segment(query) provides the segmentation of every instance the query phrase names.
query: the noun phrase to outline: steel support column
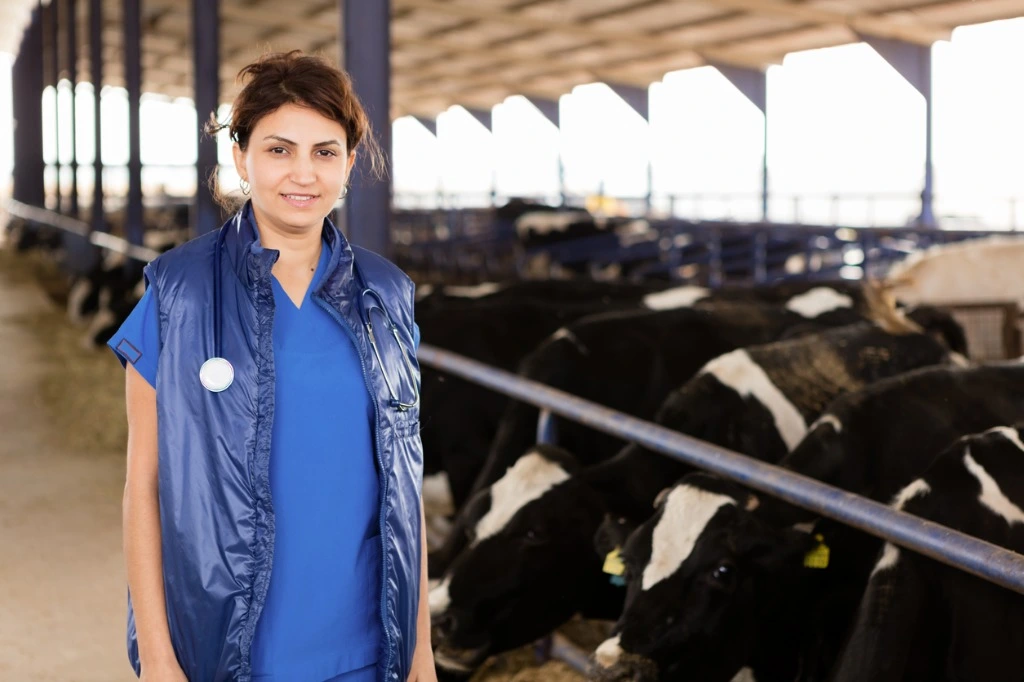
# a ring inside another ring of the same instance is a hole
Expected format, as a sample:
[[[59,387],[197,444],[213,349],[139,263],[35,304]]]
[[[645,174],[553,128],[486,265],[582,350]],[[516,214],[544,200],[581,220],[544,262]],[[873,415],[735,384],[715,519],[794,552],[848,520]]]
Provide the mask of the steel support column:
[[[211,115],[215,116],[219,105],[220,39],[220,0],[193,0],[192,9],[194,102],[199,124],[196,169],[197,186],[193,212],[193,228],[196,234],[202,234],[216,229],[220,224],[220,210],[209,185],[217,170],[218,160],[216,139],[202,132],[204,125]]]
[[[48,6],[49,26],[49,55],[50,77],[54,92],[53,108],[54,116],[54,158],[55,180],[55,205],[54,210],[58,213],[62,212],[61,172],[62,168],[60,157],[60,103],[58,93],[61,73],[59,32],[60,22],[59,2],[54,1]]]
[[[762,159],[761,206],[762,220],[768,223],[769,201],[768,141],[768,128],[769,122],[767,106],[767,85],[766,72],[759,70],[749,69],[716,63],[711,64],[764,114],[764,128],[763,132],[764,148]]]
[[[78,82],[77,61],[78,42],[77,29],[77,0],[63,0],[65,25],[67,77],[70,84],[70,123],[68,128],[71,151],[70,165],[71,179],[67,210],[70,215],[77,220],[81,219],[80,212],[78,186],[77,129],[76,87]],[[87,274],[99,263],[100,257],[98,249],[88,238],[68,233],[64,237],[64,243],[67,254],[66,264],[71,271],[80,274]]]
[[[132,244],[141,245],[144,232],[141,178],[140,115],[141,81],[141,15],[140,0],[124,0],[123,6],[124,56],[124,72],[128,103],[128,134],[129,146],[127,207],[125,221],[125,238]]]
[[[37,6],[32,12],[31,21],[26,28],[12,70],[12,82],[14,130],[13,141],[13,200],[41,207],[45,206],[45,162],[42,155],[43,130],[42,125],[42,95],[44,88],[43,47],[43,9]]]
[[[76,88],[78,80],[77,65],[77,52],[78,48],[77,33],[77,0],[66,0],[65,8],[67,49],[67,63],[68,77],[70,84],[70,106],[71,114],[70,118],[69,135],[71,150],[71,183],[69,201],[69,212],[76,219],[80,218],[79,211],[78,177],[77,140],[77,129]]]
[[[359,154],[350,179],[350,188],[344,208],[347,233],[352,242],[387,257],[391,248],[390,229],[391,197],[392,135],[390,117],[390,32],[389,27],[391,0],[368,2],[364,0],[340,0],[343,43],[341,47],[344,66],[352,78],[356,92],[365,109],[384,156],[384,179],[378,182],[370,174],[370,160],[365,153]]]
[[[925,163],[924,182],[921,194],[921,210],[918,220],[918,224],[925,227],[937,227],[934,209],[933,123],[932,70],[932,53],[931,46],[917,45],[896,40],[860,35],[861,40],[869,45],[924,97],[926,108],[925,133]]]
[[[90,69],[90,78],[93,88],[93,109],[94,121],[93,132],[95,153],[93,163],[94,175],[91,226],[94,231],[107,231],[104,208],[102,145],[102,119],[101,96],[103,84],[103,50],[102,39],[103,17],[103,0],[90,0],[89,19]]]

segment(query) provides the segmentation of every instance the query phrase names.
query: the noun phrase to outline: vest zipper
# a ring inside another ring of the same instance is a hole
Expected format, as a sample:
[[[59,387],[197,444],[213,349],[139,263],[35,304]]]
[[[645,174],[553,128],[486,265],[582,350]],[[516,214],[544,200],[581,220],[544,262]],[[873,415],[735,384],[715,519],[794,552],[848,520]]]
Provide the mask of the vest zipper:
[[[371,387],[363,355],[359,350],[359,345],[354,331],[349,323],[319,295],[311,294],[311,298],[334,319],[338,322],[350,337],[359,357],[365,385],[374,407],[374,430],[375,452],[380,472],[380,499],[379,522],[381,546],[381,586],[380,603],[381,625],[384,635],[387,649],[385,670],[390,671],[392,656],[392,645],[386,611],[387,575],[386,529],[384,523],[384,513],[387,502],[388,478],[384,465],[379,437],[379,410],[375,393]]]

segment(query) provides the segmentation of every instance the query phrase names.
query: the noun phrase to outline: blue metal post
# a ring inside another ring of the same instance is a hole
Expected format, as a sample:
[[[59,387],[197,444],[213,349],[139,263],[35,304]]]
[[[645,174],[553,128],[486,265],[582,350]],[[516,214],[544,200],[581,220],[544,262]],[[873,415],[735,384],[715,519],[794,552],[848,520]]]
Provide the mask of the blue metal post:
[[[717,63],[711,64],[726,78],[764,114],[764,150],[762,160],[762,174],[761,205],[762,221],[768,222],[769,188],[768,157],[768,128],[767,89],[766,73],[760,70],[750,69]]]
[[[71,155],[70,164],[71,178],[68,213],[77,220],[81,218],[80,213],[78,185],[76,86],[78,82],[77,61],[78,40],[77,35],[77,0],[65,0],[67,63],[68,78],[70,85],[70,110],[69,143],[71,147]],[[64,234],[64,243],[67,254],[67,265],[72,272],[86,274],[98,264],[100,257],[97,247],[89,241],[88,236],[84,237],[68,233]]]
[[[71,159],[70,166],[71,172],[70,203],[69,210],[71,215],[77,219],[79,215],[77,140],[76,122],[77,114],[76,104],[77,68],[77,0],[66,0],[67,61],[68,75],[70,86],[70,105],[71,113],[69,130],[71,150]]]
[[[103,0],[90,0],[89,24],[90,42],[90,78],[93,88],[93,102],[94,124],[93,131],[95,150],[93,165],[94,177],[91,226],[94,231],[107,232],[104,209],[102,145],[102,118],[101,95],[103,84],[103,49],[102,38],[103,16]]]
[[[40,207],[45,206],[45,164],[42,154],[42,95],[44,88],[43,50],[43,9],[37,6],[32,12],[31,21],[26,28],[12,69],[13,111],[14,124],[13,147],[13,179],[12,198],[18,201]]]
[[[54,115],[54,158],[55,180],[55,212],[62,212],[61,172],[60,147],[60,107],[58,93],[58,87],[61,73],[60,64],[59,14],[59,3],[52,1],[48,8],[50,36],[50,74],[54,91],[54,103],[53,107]]]
[[[196,192],[193,210],[193,227],[195,234],[203,234],[217,228],[221,222],[221,213],[209,184],[214,181],[218,163],[216,138],[203,133],[203,126],[210,116],[216,116],[220,95],[220,0],[192,0],[193,61],[194,100],[199,124],[196,169]]]
[[[921,195],[921,210],[918,220],[919,226],[932,228],[937,226],[934,211],[933,124],[932,69],[932,55],[931,46],[912,44],[897,40],[860,35],[861,40],[868,44],[917,90],[925,99],[926,110],[925,133],[925,164],[924,183]]]
[[[123,5],[124,51],[124,72],[128,103],[128,134],[129,146],[127,207],[125,225],[125,237],[132,244],[141,245],[144,232],[141,178],[140,116],[141,80],[141,23],[140,0],[124,0]]]
[[[344,66],[353,79],[355,90],[366,111],[377,139],[385,156],[385,179],[377,182],[369,176],[369,161],[364,154],[358,156],[350,181],[350,190],[345,202],[345,220],[348,236],[355,243],[387,257],[391,247],[390,232],[392,141],[390,117],[390,36],[389,25],[391,1],[340,0],[342,17],[342,50]]]

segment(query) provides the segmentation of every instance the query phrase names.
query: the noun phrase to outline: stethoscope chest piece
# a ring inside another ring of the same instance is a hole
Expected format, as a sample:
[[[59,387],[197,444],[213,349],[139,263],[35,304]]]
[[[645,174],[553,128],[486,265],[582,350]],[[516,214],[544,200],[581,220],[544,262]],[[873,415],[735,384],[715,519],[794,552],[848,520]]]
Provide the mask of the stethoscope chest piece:
[[[205,361],[201,367],[199,374],[200,380],[203,387],[212,392],[216,393],[224,391],[232,384],[234,376],[234,371],[230,362],[223,358],[219,357],[213,357]]]

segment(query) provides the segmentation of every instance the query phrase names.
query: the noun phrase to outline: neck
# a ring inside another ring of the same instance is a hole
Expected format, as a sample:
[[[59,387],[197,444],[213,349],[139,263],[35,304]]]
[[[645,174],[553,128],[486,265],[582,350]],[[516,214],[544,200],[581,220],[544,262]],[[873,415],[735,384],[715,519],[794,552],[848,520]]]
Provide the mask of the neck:
[[[283,272],[299,274],[313,272],[321,252],[322,232],[322,221],[313,226],[298,228],[276,225],[274,221],[264,216],[254,205],[253,212],[256,222],[256,229],[259,235],[261,245],[265,248],[278,251],[280,255],[273,268],[276,273]]]

